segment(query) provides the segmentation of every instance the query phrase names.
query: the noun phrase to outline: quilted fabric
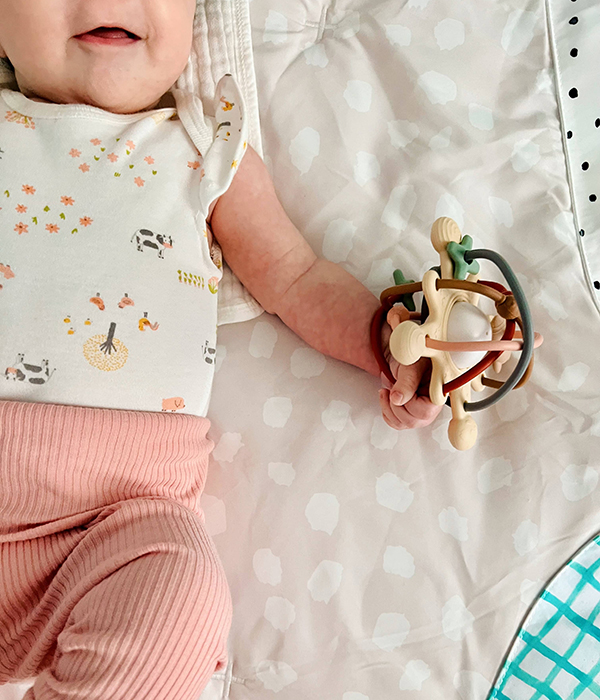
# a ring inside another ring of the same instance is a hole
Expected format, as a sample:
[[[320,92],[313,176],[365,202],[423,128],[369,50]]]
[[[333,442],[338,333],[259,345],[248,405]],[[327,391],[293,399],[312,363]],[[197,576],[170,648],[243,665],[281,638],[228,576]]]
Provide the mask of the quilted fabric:
[[[494,248],[510,262],[527,296],[537,330],[544,335],[530,382],[495,406],[478,414],[479,443],[467,453],[455,453],[447,439],[447,408],[431,429],[398,433],[384,425],[376,400],[377,380],[313,352],[272,315],[221,333],[222,364],[216,376],[212,418],[216,447],[205,508],[231,581],[236,614],[231,639],[232,667],[225,693],[236,700],[279,698],[478,700],[486,698],[528,608],[558,569],[598,531],[600,430],[600,331],[593,285],[589,285],[580,252],[565,155],[566,129],[560,119],[553,49],[545,3],[535,0],[496,2],[339,0],[335,3],[252,0],[251,14],[265,157],[284,208],[318,254],[340,264],[378,295],[391,281],[396,267],[415,280],[438,261],[429,241],[430,226],[438,216],[452,216],[477,247]],[[484,260],[481,276],[503,281]]]

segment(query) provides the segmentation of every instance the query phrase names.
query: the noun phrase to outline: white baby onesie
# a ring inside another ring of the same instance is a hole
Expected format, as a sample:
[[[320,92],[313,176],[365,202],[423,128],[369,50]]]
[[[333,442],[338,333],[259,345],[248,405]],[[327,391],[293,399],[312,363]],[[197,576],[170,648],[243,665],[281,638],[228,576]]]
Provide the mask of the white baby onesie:
[[[217,292],[223,271],[219,246],[213,241],[205,221],[217,198],[227,190],[247,147],[247,131],[240,92],[232,76],[225,76],[217,85],[214,141],[205,154],[199,154],[173,107],[127,115],[114,114],[88,105],[38,103],[13,90],[0,91],[0,399],[149,411],[167,411],[206,416],[216,360]]]

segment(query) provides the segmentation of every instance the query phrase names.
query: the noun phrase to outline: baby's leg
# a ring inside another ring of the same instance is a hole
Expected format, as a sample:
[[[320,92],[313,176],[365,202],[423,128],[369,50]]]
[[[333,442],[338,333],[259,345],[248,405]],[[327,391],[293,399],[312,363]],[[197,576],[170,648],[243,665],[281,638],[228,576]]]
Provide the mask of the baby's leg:
[[[197,700],[212,674],[225,667],[227,660],[226,644],[232,617],[231,597],[223,569],[213,545],[199,517],[187,508],[169,500],[140,498],[121,502],[108,507],[88,526],[86,534],[57,572],[44,596],[46,611],[37,610],[45,620],[45,627],[36,642],[55,634],[56,648],[50,663],[40,674],[23,700]]]

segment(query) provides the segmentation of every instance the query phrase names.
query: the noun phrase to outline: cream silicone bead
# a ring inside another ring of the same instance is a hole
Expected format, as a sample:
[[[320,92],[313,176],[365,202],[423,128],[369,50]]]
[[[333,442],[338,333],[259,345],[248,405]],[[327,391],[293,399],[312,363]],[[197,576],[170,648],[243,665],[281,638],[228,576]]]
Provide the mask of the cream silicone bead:
[[[448,426],[448,438],[455,449],[462,451],[470,449],[476,442],[478,431],[477,424],[470,415],[465,413],[464,418],[452,418]]]
[[[441,270],[441,277],[451,279],[453,276],[453,264],[451,259],[446,250],[448,243],[453,242],[460,243],[462,236],[460,229],[454,220],[448,217],[440,217],[433,223],[430,236],[432,245],[440,256]]]

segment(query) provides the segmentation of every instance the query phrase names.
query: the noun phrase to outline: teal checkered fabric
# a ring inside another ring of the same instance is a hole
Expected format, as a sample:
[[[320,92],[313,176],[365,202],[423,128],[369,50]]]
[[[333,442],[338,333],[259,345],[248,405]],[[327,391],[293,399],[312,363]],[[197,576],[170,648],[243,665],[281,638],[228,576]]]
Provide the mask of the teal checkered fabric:
[[[600,696],[600,535],[574,557],[555,577],[536,602],[526,619],[488,700],[597,700]]]

